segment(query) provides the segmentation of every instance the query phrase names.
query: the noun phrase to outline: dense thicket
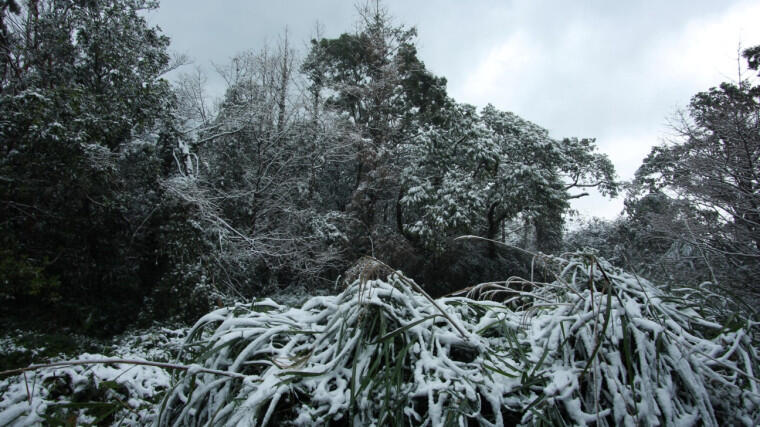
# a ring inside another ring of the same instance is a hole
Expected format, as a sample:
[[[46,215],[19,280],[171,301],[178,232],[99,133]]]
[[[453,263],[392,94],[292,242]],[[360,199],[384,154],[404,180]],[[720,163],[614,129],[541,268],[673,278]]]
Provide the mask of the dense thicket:
[[[177,267],[185,252],[195,250],[184,246],[183,208],[166,196],[159,183],[172,169],[171,150],[176,138],[171,119],[173,94],[168,83],[159,76],[169,68],[168,39],[146,23],[140,11],[157,6],[152,2],[137,0],[101,0],[84,2],[61,0],[24,2],[2,10],[2,62],[0,66],[0,234],[0,277],[3,312],[18,310],[26,316],[34,307],[62,322],[104,333],[135,320],[144,298],[152,294]]]
[[[268,299],[221,309],[206,314],[190,331],[187,347],[189,360],[205,368],[181,375],[163,402],[157,425],[424,425],[528,426],[547,425],[757,425],[760,397],[752,373],[757,370],[757,349],[751,344],[752,322],[740,316],[727,316],[726,299],[710,292],[709,288],[669,290],[619,269],[588,253],[571,253],[567,258],[536,256],[536,267],[555,271],[552,283],[538,283],[515,277],[465,290],[467,297],[441,298],[432,303],[411,280],[371,259],[365,259],[364,275],[338,295],[311,298],[300,307],[282,306]]]
[[[707,281],[724,286],[732,292],[743,294],[754,294],[749,301],[754,303],[760,290],[756,282],[760,264],[760,140],[760,87],[755,77],[732,83],[728,82],[695,95],[686,110],[679,113],[672,126],[677,135],[672,141],[653,148],[642,164],[630,186],[625,205],[626,216],[613,223],[596,223],[582,229],[573,237],[575,246],[586,243],[601,249],[606,256],[618,258],[647,276],[671,283],[684,283]],[[749,68],[756,71],[758,46],[744,51]]]
[[[46,306],[68,325],[108,334],[136,321],[168,317],[192,317],[227,299],[266,295],[300,286],[311,292],[328,287],[361,255],[374,255],[423,283],[437,283],[433,295],[509,274],[527,274],[520,256],[487,242],[504,241],[546,253],[560,250],[569,201],[591,186],[610,196],[620,191],[611,163],[588,138],[553,139],[545,129],[509,112],[458,103],[446,93],[446,80],[427,70],[415,47],[416,29],[395,25],[379,6],[361,9],[358,30],[332,38],[316,38],[300,58],[285,38],[274,48],[241,53],[215,69],[227,84],[220,100],[209,100],[202,71],[184,74],[173,86],[161,77],[176,64],[167,52],[169,40],[146,22],[142,14],[158,5],[148,0],[32,0],[0,3],[0,292],[4,316]],[[659,238],[675,231],[691,245],[713,280],[754,274],[758,248],[756,187],[757,87],[742,82],[696,96],[683,127],[685,144],[655,149],[640,171],[616,240],[640,266],[672,250],[673,237]],[[716,156],[736,176],[708,167]],[[651,215],[678,211],[680,216],[666,222]],[[723,256],[731,267],[715,268],[715,256]],[[453,240],[460,235],[476,235],[487,240]]]
[[[226,66],[217,68],[228,86],[217,108],[210,108],[204,93],[204,76],[199,73],[185,75],[178,87],[183,125],[190,137],[183,155],[181,173],[166,183],[175,196],[194,205],[194,218],[205,227],[206,239],[215,247],[211,252],[224,274],[214,276],[228,288],[246,295],[269,292],[294,282],[313,288],[331,281],[352,262],[364,254],[376,255],[423,282],[439,283],[433,294],[440,294],[516,265],[515,254],[505,254],[481,242],[452,242],[460,234],[473,234],[492,239],[502,238],[509,222],[525,223],[525,240],[546,251],[558,248],[568,200],[585,194],[570,194],[573,188],[596,187],[611,195],[617,191],[613,168],[606,156],[596,153],[593,139],[551,139],[546,130],[517,116],[489,106],[481,111],[472,106],[460,104],[446,94],[446,80],[431,73],[419,58],[414,43],[416,30],[393,25],[385,12],[377,7],[361,9],[359,30],[331,39],[315,39],[300,64],[284,39],[276,48],[239,54]]]

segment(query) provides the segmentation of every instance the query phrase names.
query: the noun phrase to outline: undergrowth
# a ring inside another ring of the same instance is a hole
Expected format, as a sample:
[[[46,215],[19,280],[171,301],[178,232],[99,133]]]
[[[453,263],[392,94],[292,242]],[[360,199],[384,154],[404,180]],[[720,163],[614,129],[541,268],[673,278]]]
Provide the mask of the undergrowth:
[[[23,426],[48,425],[52,426],[107,425],[138,426],[152,423],[156,417],[160,402],[171,383],[170,373],[155,364],[176,359],[186,331],[180,328],[155,327],[147,330],[127,333],[114,339],[112,344],[102,341],[86,345],[85,337],[17,332],[0,339],[0,344],[9,362],[11,356],[27,360],[13,367],[23,366],[33,361],[41,364],[22,369],[12,369],[0,375],[0,425]],[[131,363],[100,363],[105,359],[116,357]],[[95,348],[97,353],[71,353],[82,348]],[[136,365],[145,360],[147,365]]]
[[[760,423],[756,323],[743,316],[727,318],[716,296],[687,289],[667,291],[588,254],[578,253],[562,257],[538,257],[535,265],[555,280],[545,283],[516,278],[466,289],[461,296],[432,300],[418,292],[420,288],[396,271],[378,275],[382,263],[367,263],[377,280],[361,276],[338,295],[312,298],[299,308],[289,308],[269,300],[217,310],[203,317],[190,332],[186,356],[203,368],[242,374],[244,378],[189,371],[181,374],[161,405],[159,425],[515,425],[724,425],[756,425]]]

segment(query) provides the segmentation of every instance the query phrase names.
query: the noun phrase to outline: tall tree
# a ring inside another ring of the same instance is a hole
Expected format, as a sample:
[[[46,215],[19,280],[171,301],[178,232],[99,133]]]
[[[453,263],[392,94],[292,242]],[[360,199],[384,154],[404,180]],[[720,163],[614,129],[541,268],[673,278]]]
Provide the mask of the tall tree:
[[[142,287],[156,278],[147,271],[159,264],[158,236],[152,234],[150,223],[155,211],[157,180],[166,170],[166,144],[171,144],[169,133],[159,134],[162,122],[168,122],[172,96],[167,83],[159,77],[169,64],[168,39],[146,24],[141,11],[157,7],[155,2],[144,0],[29,0],[21,3],[17,14],[4,14],[0,89],[0,229],[4,246],[13,250],[2,253],[8,263],[27,264],[60,282],[61,304],[71,304],[71,313],[86,312],[85,306],[100,308],[99,315],[115,314],[134,317],[134,307],[106,297],[117,295],[136,304],[144,295]],[[16,297],[27,295],[22,290]]]
[[[215,117],[204,125],[190,145],[198,161],[182,175],[169,181],[167,186],[174,195],[193,206],[194,217],[205,226],[207,239],[214,244],[211,252],[217,263],[216,282],[228,284],[229,291],[251,295],[273,290],[270,285],[285,285],[299,281],[303,284],[315,284],[339,259],[339,249],[330,235],[341,218],[317,203],[319,169],[314,159],[329,157],[318,142],[326,136],[315,130],[313,121],[305,114],[300,94],[292,92],[293,54],[285,40],[280,49],[273,53],[266,49],[259,52],[245,52],[234,57],[229,65],[217,68],[227,83],[227,89]],[[195,101],[195,113],[203,110],[197,80],[184,81],[180,90]]]
[[[629,197],[631,204],[650,193],[661,193],[673,198],[682,209],[682,215],[668,214],[673,218],[679,219],[678,223],[668,225],[660,219],[660,230],[698,250],[715,275],[738,278],[740,272],[752,278],[759,271],[757,267],[760,254],[760,91],[750,79],[734,83],[725,83],[693,97],[687,111],[681,114],[674,126],[679,135],[676,141],[653,148],[637,172],[635,186]],[[757,46],[744,52],[750,66],[756,68]],[[731,266],[719,272],[715,265]]]
[[[416,30],[393,25],[386,11],[376,6],[360,9],[362,19],[360,31],[352,34],[343,34],[335,39],[313,40],[311,50],[302,68],[310,81],[312,91],[319,97],[322,92],[328,108],[346,115],[355,127],[356,137],[352,138],[356,155],[355,175],[351,197],[345,208],[354,215],[371,231],[378,221],[392,224],[394,202],[398,191],[398,173],[402,165],[398,150],[399,144],[415,133],[419,122],[432,119],[446,100],[445,79],[433,76],[418,58],[414,44]]]
[[[582,193],[570,194],[571,189],[596,187],[604,194],[614,195],[617,191],[613,166],[606,156],[596,152],[594,140],[570,138],[559,141],[550,138],[546,130],[509,112],[502,112],[489,105],[479,113],[471,106],[454,104],[453,102],[447,110],[445,125],[432,125],[406,146],[412,161],[402,174],[404,193],[401,203],[407,210],[405,217],[407,232],[421,238],[426,246],[442,250],[447,239],[458,234],[478,234],[489,239],[497,239],[504,223],[521,217],[534,226],[538,249],[548,252],[555,250],[560,243],[563,215],[569,206],[568,200],[586,195]]]

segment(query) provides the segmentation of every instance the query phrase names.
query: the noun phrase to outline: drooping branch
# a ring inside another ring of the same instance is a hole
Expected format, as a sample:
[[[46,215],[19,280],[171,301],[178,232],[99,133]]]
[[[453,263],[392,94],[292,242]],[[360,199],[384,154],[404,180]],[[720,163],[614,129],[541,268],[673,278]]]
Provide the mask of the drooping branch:
[[[245,375],[238,373],[205,368],[198,365],[186,365],[170,363],[146,361],[128,359],[109,358],[105,359],[83,360],[66,361],[43,364],[34,364],[27,367],[8,370],[0,371],[0,377],[8,375],[17,375],[26,372],[49,368],[94,364],[125,364],[151,366],[169,369],[173,369],[201,373],[205,373],[226,376],[236,378],[245,378]]]

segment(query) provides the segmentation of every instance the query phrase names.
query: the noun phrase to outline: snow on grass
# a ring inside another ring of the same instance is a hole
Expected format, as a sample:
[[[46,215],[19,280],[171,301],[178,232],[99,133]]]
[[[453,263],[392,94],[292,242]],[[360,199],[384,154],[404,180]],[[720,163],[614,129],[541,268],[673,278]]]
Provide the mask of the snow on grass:
[[[43,369],[0,382],[0,393],[2,397],[0,404],[0,425],[29,426],[75,420],[76,425],[102,422],[125,425],[142,425],[153,420],[158,410],[156,403],[171,383],[170,376],[165,370],[157,367],[126,364],[96,364],[68,366]],[[77,360],[103,360],[105,356],[97,354],[81,354]]]
[[[0,425],[33,425],[57,423],[131,425],[324,425],[332,423],[360,425],[644,425],[760,425],[760,403],[757,324],[743,314],[729,312],[730,304],[707,288],[666,290],[584,253],[563,257],[539,257],[535,263],[550,280],[550,284],[516,278],[466,289],[461,296],[431,300],[409,279],[370,261],[362,274],[339,295],[311,297],[301,307],[289,307],[268,299],[216,310],[204,316],[188,333],[182,329],[156,329],[122,336],[107,355],[139,360],[170,361],[178,358],[187,365],[174,376],[160,367],[115,363],[52,367],[0,379]],[[97,354],[82,354],[75,359],[93,360],[107,357]],[[385,278],[368,281],[366,273]],[[0,343],[12,349],[14,343],[6,340]]]
[[[242,381],[203,374],[186,378],[169,396],[163,422],[177,425],[259,423],[275,423],[288,419],[301,423],[322,425],[347,416],[360,425],[393,420],[416,424],[428,417],[437,426],[465,409],[471,416],[485,419],[480,407],[466,407],[470,401],[493,390],[511,388],[508,382],[484,370],[474,361],[487,345],[487,339],[473,333],[464,336],[424,297],[401,285],[401,276],[395,275],[388,281],[357,282],[340,295],[312,298],[300,308],[288,308],[267,300],[251,306],[217,310],[199,321],[191,337],[207,325],[221,323],[212,335],[196,341],[196,351],[206,367],[244,373],[249,377]],[[468,307],[457,299],[443,302],[452,318],[468,316]],[[487,398],[500,406],[500,393],[492,393]],[[504,423],[501,414],[494,414],[493,423]],[[492,364],[504,370],[509,369],[497,359]]]
[[[539,424],[602,425],[758,425],[760,418],[757,377],[758,361],[752,321],[727,320],[713,305],[692,294],[670,293],[589,255],[573,254],[566,259],[549,257],[538,260],[557,278],[551,284],[519,280],[483,285],[470,290],[468,298],[443,298],[434,303],[414,290],[410,280],[395,272],[383,280],[357,280],[337,296],[311,298],[300,308],[285,307],[270,300],[213,311],[199,321],[188,336],[194,362],[211,369],[245,374],[245,379],[206,374],[185,375],[167,395],[159,425],[263,425],[267,424],[324,425],[338,420],[359,425],[403,424],[412,425],[474,424],[485,425]],[[473,299],[486,296],[499,301]]]
[[[108,364],[93,363],[73,366],[59,366],[30,371],[23,374],[0,379],[0,425],[23,426],[34,426],[42,424],[81,425],[94,423],[98,424],[136,426],[150,423],[156,418],[159,408],[158,403],[171,384],[171,374],[160,367],[118,363]],[[116,357],[139,361],[166,361],[174,359],[182,344],[187,330],[164,327],[126,334],[117,338],[108,355],[83,353],[73,358],[79,361],[96,361]],[[3,348],[24,349],[6,337],[2,342]],[[57,361],[70,360],[68,356],[62,355],[52,360]]]

